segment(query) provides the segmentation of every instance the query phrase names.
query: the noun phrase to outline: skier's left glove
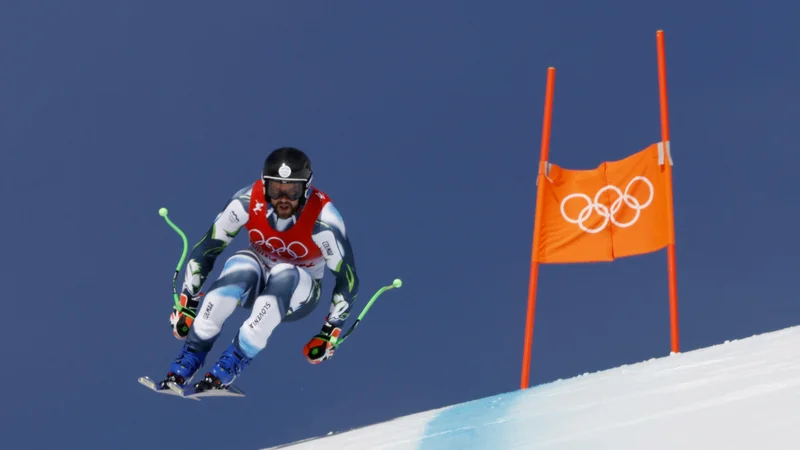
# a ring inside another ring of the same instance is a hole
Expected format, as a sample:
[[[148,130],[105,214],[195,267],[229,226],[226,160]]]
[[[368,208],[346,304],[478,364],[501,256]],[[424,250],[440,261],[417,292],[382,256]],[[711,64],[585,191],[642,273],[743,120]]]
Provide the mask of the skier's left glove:
[[[179,302],[184,308],[189,310],[192,314],[188,314],[183,310],[173,310],[170,316],[170,323],[173,330],[173,334],[176,339],[183,340],[187,338],[195,316],[195,312],[199,305],[199,298],[204,294],[200,293],[194,297],[184,289],[179,298]]]
[[[341,332],[341,328],[332,324],[326,320],[320,332],[309,341],[304,347],[304,354],[309,363],[314,364],[318,364],[332,357],[334,353]]]

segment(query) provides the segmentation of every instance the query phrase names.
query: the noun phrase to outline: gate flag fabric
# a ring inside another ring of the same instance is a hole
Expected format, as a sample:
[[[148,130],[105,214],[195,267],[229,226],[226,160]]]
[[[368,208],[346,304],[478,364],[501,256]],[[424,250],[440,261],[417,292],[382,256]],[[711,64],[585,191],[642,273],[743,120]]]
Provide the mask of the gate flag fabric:
[[[617,258],[654,252],[663,249],[670,243],[670,223],[666,193],[667,185],[664,163],[671,162],[660,141],[622,160],[604,162],[592,170],[570,170],[548,162],[544,166],[542,203],[537,207],[542,208],[542,222],[539,232],[537,261],[541,263],[571,263],[612,261]]]

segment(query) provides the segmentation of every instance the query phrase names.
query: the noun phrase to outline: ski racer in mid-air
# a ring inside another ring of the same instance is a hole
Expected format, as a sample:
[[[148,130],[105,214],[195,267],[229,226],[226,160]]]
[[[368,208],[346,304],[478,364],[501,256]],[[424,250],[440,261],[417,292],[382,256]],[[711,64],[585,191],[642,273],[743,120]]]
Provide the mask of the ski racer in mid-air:
[[[336,281],[328,314],[319,333],[306,344],[303,351],[310,363],[317,364],[332,357],[335,349],[330,340],[338,337],[359,291],[359,282],[352,250],[341,215],[325,193],[311,186],[312,170],[309,158],[297,148],[283,147],[272,151],[265,161],[260,179],[237,192],[211,225],[210,229],[193,249],[187,262],[180,300],[181,305],[196,313],[196,318],[175,310],[170,316],[174,337],[186,341],[159,387],[164,390],[169,382],[187,385],[206,359],[226,320],[239,305],[252,311],[238,330],[232,342],[202,379],[194,385],[196,391],[227,388],[259,352],[264,349],[271,334],[280,323],[300,319],[314,310],[319,299],[325,266],[334,274]],[[218,277],[204,295],[201,290],[218,257],[243,227],[247,229],[250,247],[230,255]]]

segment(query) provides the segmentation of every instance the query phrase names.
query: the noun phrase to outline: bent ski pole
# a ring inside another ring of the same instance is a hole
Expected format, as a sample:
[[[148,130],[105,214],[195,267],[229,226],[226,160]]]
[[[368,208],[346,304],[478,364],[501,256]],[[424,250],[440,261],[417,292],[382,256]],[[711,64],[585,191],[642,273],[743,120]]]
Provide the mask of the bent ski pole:
[[[393,288],[399,288],[402,286],[402,282],[399,278],[394,280],[392,284],[380,288],[373,296],[359,315],[355,322],[353,324],[342,337],[331,343],[337,348],[355,329],[359,323],[364,317],[378,297],[386,291]]]
[[[180,271],[184,264],[188,251],[188,242],[186,236],[182,230],[169,219],[167,208],[161,207],[158,212],[160,216],[162,216],[170,227],[182,238],[183,246],[182,255],[176,267],[173,277],[172,285],[173,289],[174,304],[173,308],[177,311],[181,311],[186,315],[192,318],[195,318],[195,312],[183,307],[180,303],[179,296],[177,292],[177,279]]]

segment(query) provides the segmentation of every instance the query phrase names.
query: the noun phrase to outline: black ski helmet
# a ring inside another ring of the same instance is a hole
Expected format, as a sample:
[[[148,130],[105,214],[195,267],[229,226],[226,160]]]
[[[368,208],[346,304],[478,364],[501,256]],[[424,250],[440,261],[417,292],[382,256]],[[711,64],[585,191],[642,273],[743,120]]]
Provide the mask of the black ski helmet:
[[[303,193],[299,200],[299,207],[303,206],[307,198],[311,181],[313,177],[313,173],[310,160],[305,153],[298,149],[293,147],[281,147],[271,152],[266,159],[262,171],[262,179],[265,198],[269,200],[267,193],[267,184],[269,179],[285,182],[303,182]]]

